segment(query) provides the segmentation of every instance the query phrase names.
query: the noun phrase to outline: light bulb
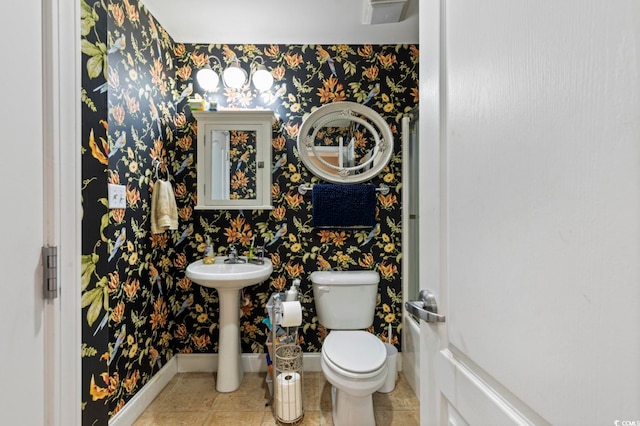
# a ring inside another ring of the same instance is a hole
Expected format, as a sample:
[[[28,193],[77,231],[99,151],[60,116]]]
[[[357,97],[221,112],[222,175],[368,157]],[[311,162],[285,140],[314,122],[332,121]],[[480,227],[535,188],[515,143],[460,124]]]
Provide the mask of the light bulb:
[[[261,92],[268,90],[272,87],[274,80],[272,74],[268,71],[264,65],[258,65],[256,70],[253,74],[252,79],[253,85]]]
[[[235,63],[225,69],[223,73],[223,79],[226,85],[231,88],[238,89],[242,87],[246,83],[247,79],[247,75],[245,70],[241,68],[239,64]]]
[[[200,69],[197,73],[196,76],[199,85],[206,91],[214,91],[217,87],[219,82],[219,78],[218,74],[209,67]]]

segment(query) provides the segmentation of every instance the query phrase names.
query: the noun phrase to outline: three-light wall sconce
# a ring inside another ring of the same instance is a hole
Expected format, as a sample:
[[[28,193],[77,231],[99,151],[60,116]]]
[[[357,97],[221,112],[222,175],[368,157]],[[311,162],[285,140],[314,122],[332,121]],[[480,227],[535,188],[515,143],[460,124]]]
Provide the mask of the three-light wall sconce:
[[[272,87],[274,79],[270,72],[266,68],[264,64],[264,60],[260,55],[253,58],[250,64],[250,75],[248,75],[246,70],[242,68],[238,59],[234,58],[233,62],[226,67],[223,66],[221,61],[215,56],[209,56],[209,59],[214,59],[218,62],[219,68],[222,72],[222,81],[226,88],[239,89],[251,81],[256,89],[261,92],[268,90]],[[211,92],[216,90],[220,81],[218,73],[208,64],[199,70],[196,75],[197,82],[206,92]]]

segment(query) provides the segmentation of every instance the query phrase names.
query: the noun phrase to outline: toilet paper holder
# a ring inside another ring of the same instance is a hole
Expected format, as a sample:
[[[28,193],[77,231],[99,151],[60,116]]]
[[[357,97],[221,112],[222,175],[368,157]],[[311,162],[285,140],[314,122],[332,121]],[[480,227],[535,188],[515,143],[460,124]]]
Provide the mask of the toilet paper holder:
[[[273,362],[273,370],[267,374],[267,382],[270,392],[270,398],[266,405],[273,405],[275,418],[280,423],[295,425],[302,421],[304,414],[302,395],[302,378],[303,374],[302,349],[297,343],[298,337],[298,326],[283,326],[282,303],[284,299],[284,293],[273,293],[268,300],[266,307],[271,326],[269,336],[271,342],[267,341],[270,358]],[[300,304],[301,296],[299,292],[295,301]],[[283,382],[283,378],[289,378],[287,382]]]
[[[302,390],[303,370],[302,366],[303,360],[301,347],[296,344],[284,344],[276,346],[275,350],[274,375],[274,396],[273,398],[276,418],[279,422],[289,424],[298,424],[302,419],[304,415]]]

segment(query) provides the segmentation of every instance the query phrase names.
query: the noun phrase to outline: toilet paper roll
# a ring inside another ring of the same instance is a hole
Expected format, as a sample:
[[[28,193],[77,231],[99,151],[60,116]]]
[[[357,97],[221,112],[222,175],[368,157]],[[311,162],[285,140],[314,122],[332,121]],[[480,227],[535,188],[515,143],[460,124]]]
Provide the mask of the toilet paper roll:
[[[276,396],[282,401],[288,403],[300,398],[297,397],[301,395],[301,389],[302,387],[300,374],[296,372],[282,372],[277,375],[276,380]]]
[[[276,380],[276,413],[277,417],[286,422],[295,420],[302,415],[302,384],[300,374],[295,372],[284,372],[277,375]]]
[[[296,420],[301,417],[303,413],[301,400],[296,402],[288,403],[279,402],[276,410],[276,415],[281,421],[286,422],[292,422]]]
[[[302,321],[302,312],[301,305],[299,301],[284,301],[281,305],[281,326],[286,327],[297,326],[301,325]]]

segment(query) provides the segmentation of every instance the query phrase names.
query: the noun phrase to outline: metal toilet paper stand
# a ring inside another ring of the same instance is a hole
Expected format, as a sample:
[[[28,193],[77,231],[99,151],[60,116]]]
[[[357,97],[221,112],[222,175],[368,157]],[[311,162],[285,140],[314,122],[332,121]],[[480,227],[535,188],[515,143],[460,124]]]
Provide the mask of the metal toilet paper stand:
[[[284,293],[274,293],[270,297],[266,307],[271,325],[270,336],[267,342],[270,360],[273,360],[272,372],[268,373],[266,380],[270,393],[269,403],[273,404],[275,418],[280,424],[296,425],[302,422],[304,416],[303,393],[303,357],[302,348],[297,344],[298,338],[298,326],[282,327],[282,321],[281,302],[285,297]]]

